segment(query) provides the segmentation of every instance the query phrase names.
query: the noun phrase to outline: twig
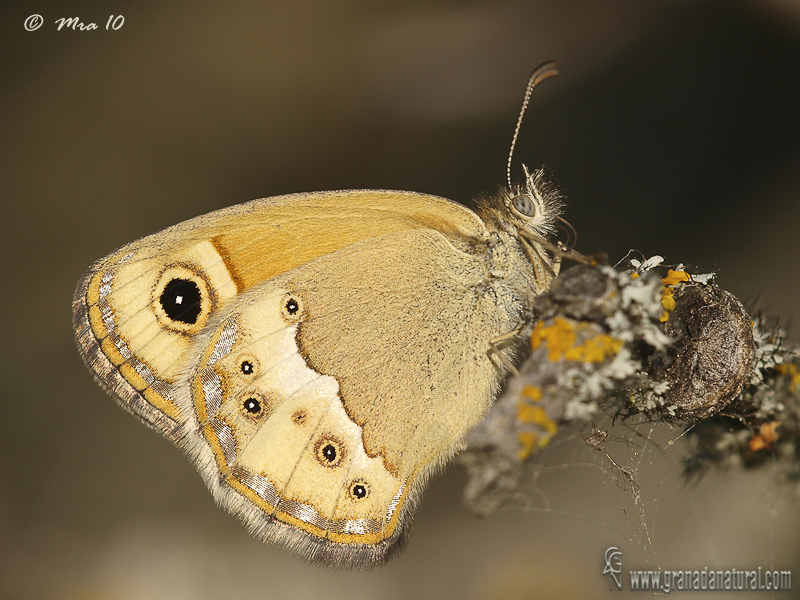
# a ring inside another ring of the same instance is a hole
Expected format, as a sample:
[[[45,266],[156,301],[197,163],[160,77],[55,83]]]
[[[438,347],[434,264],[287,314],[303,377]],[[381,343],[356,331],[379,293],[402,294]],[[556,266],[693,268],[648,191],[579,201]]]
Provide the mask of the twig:
[[[660,256],[645,262],[631,260],[624,269],[581,264],[560,274],[549,291],[538,298],[533,311],[538,319],[521,334],[530,340],[531,352],[484,421],[467,435],[467,449],[457,458],[470,477],[464,493],[467,505],[478,514],[490,514],[518,492],[525,470],[561,427],[587,424],[600,410],[626,418],[636,414],[686,427],[697,454],[687,462],[686,475],[695,475],[712,466],[726,466],[734,462],[755,466],[771,456],[786,459],[788,473],[796,472],[800,431],[800,372],[797,352],[782,345],[782,332],[776,327],[769,328],[761,317],[752,320],[740,302],[713,282],[713,275],[691,275],[680,266],[659,275]],[[596,431],[586,442],[601,450],[608,432]]]

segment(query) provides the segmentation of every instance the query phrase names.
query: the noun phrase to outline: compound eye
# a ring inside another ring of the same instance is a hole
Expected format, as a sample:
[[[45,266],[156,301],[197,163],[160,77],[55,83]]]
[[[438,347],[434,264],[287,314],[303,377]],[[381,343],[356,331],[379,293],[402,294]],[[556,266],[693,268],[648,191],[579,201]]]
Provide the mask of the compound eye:
[[[525,217],[534,217],[536,214],[536,207],[531,197],[525,194],[517,195],[512,199],[511,204],[515,212]]]

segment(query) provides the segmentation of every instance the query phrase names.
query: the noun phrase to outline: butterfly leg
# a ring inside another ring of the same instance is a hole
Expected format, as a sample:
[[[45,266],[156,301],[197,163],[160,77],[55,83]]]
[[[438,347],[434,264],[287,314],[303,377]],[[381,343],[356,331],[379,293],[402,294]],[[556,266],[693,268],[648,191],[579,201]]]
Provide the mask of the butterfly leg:
[[[519,373],[515,366],[503,352],[498,345],[518,336],[520,329],[516,329],[496,337],[489,341],[490,349],[490,356],[495,358],[510,372],[514,375],[519,375]]]

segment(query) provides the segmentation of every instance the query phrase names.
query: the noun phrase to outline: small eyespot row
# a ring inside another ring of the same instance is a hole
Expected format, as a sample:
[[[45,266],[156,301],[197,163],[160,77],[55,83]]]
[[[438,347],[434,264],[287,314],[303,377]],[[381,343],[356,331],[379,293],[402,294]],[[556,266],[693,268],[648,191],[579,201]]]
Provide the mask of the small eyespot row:
[[[241,372],[245,375],[252,375],[255,369],[253,363],[248,360],[241,361],[240,368]]]
[[[315,455],[319,463],[327,467],[337,467],[342,461],[344,453],[342,445],[338,440],[330,436],[326,436],[319,439],[315,446]]]
[[[365,481],[361,480],[356,480],[351,483],[348,490],[351,497],[356,500],[361,500],[365,498],[369,495],[369,487]]]
[[[244,410],[251,415],[255,416],[260,415],[263,409],[261,401],[254,397],[249,397],[243,401],[243,406]]]
[[[304,311],[302,299],[298,295],[291,293],[284,295],[280,305],[281,315],[285,322],[292,324],[297,323],[302,319]]]

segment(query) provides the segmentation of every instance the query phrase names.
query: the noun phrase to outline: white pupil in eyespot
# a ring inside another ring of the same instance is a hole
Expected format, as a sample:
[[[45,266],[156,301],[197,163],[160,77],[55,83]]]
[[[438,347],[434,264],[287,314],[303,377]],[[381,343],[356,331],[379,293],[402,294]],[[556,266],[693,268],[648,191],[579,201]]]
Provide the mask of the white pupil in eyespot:
[[[528,196],[524,195],[519,195],[514,198],[512,202],[515,209],[521,214],[525,216],[531,217],[535,215],[536,210],[535,206],[532,201]]]
[[[244,407],[247,412],[251,414],[256,414],[261,411],[261,407],[260,402],[254,398],[249,398],[244,402]]]
[[[335,447],[329,444],[324,447],[322,451],[324,456],[328,461],[333,462],[336,458],[337,455]]]

